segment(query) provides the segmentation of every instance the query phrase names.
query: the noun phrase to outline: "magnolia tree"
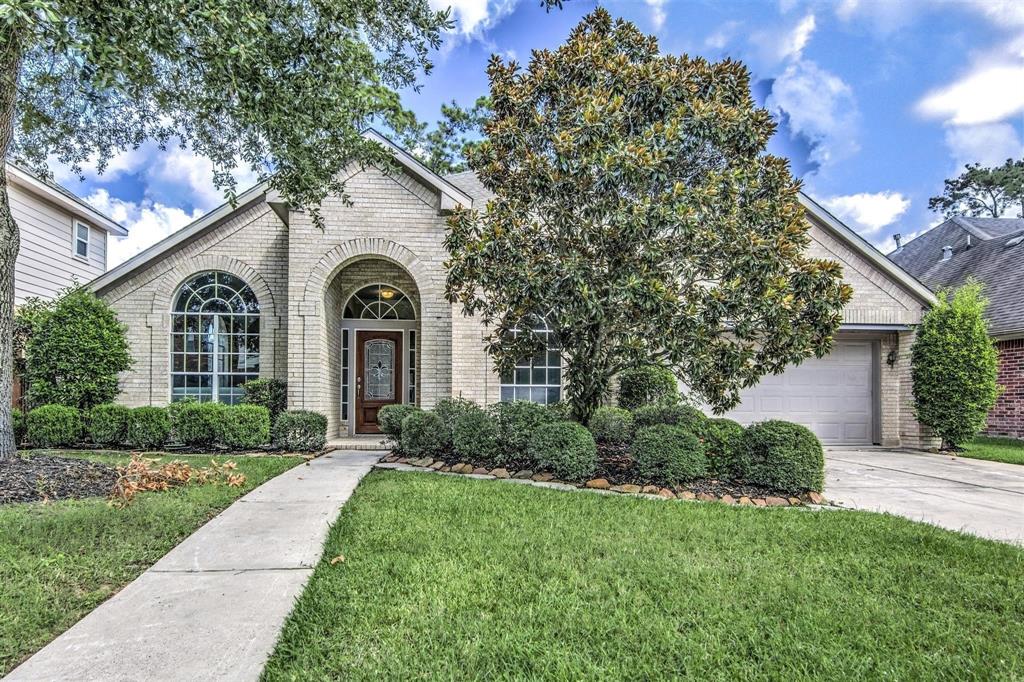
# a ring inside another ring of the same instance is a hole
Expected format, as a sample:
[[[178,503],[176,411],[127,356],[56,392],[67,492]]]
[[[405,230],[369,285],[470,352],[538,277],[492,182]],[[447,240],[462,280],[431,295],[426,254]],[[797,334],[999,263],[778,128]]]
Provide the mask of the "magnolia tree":
[[[401,109],[395,89],[412,85],[418,72],[429,70],[428,52],[439,45],[441,33],[449,24],[446,12],[431,11],[428,0],[252,0],[242,3],[207,0],[68,2],[60,0],[3,0],[0,4],[0,158],[14,160],[44,175],[49,157],[77,171],[82,161],[94,162],[101,171],[114,154],[152,139],[160,144],[179,143],[212,160],[215,184],[233,198],[232,170],[241,163],[257,169],[292,204],[306,208],[319,220],[316,208],[329,191],[344,195],[336,171],[349,162],[390,163],[385,149],[362,138],[361,129],[376,117],[388,117]],[[0,163],[0,459],[15,455],[11,425],[13,279],[20,238],[7,199],[5,166]]]
[[[449,219],[447,294],[489,326],[488,349],[501,370],[536,352],[541,338],[529,330],[544,321],[562,348],[568,398],[575,417],[586,422],[607,393],[611,378],[629,365],[663,363],[718,412],[738,404],[740,390],[789,365],[828,351],[850,293],[837,263],[807,256],[808,227],[787,162],[764,152],[775,126],[768,112],[752,103],[747,69],[740,63],[660,54],[656,39],[598,9],[573,30],[566,44],[553,51],[535,51],[527,68],[493,57],[488,68],[492,114],[483,143],[470,150],[469,162],[493,197],[484,210],[458,210]]]

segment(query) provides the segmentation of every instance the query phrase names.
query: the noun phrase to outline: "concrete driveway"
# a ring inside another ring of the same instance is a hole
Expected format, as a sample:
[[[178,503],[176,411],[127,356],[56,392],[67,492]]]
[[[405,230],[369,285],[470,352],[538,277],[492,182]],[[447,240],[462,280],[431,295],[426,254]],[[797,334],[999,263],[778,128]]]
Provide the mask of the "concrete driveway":
[[[849,448],[833,447],[826,449],[826,498],[848,508],[885,512],[988,538],[1024,545],[1024,466],[955,457],[946,455],[874,448]]]

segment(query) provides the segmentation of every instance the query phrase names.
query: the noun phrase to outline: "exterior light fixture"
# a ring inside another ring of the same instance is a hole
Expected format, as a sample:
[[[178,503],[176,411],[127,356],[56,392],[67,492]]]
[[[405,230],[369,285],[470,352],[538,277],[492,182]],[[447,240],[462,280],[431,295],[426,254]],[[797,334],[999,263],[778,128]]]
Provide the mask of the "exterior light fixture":
[[[389,300],[394,297],[396,291],[389,289],[382,289],[380,292],[381,297],[384,299]]]
[[[887,363],[890,367],[895,365],[898,357],[897,350],[893,349],[888,352],[886,359]]]

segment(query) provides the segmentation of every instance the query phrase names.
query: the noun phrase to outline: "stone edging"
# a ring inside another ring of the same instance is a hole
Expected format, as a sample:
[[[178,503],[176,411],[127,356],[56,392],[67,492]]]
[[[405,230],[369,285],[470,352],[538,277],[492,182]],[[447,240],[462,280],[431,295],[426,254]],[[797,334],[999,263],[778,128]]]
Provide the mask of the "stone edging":
[[[471,464],[463,462],[450,466],[443,461],[430,458],[412,459],[387,454],[376,464],[374,468],[412,472],[459,476],[485,480],[497,480],[559,490],[588,492],[604,494],[624,494],[651,499],[697,501],[756,507],[801,507],[811,509],[836,509],[818,493],[806,493],[803,500],[796,497],[736,498],[730,494],[719,497],[704,493],[696,494],[689,491],[675,492],[668,488],[656,486],[612,485],[605,479],[592,479],[581,486],[557,480],[552,474],[523,471],[512,473],[503,468],[487,469],[482,467],[473,468]]]

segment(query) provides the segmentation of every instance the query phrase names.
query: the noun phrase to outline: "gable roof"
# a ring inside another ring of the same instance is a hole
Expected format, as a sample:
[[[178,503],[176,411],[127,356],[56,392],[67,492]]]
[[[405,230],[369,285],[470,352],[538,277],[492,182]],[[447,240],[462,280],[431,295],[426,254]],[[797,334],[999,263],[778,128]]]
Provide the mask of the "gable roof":
[[[18,186],[59,206],[81,220],[117,236],[127,236],[128,229],[96,209],[66,188],[51,180],[42,178],[19,166],[9,161],[6,165],[9,181],[13,184]]]
[[[970,276],[978,280],[985,286],[984,294],[991,300],[986,314],[993,337],[1024,337],[1024,306],[1021,293],[1024,289],[1024,239],[1016,239],[1024,236],[1024,219],[957,218],[947,220],[890,254],[889,258],[911,272],[932,289],[953,288],[963,285]],[[952,258],[942,261],[945,246],[952,246]]]

